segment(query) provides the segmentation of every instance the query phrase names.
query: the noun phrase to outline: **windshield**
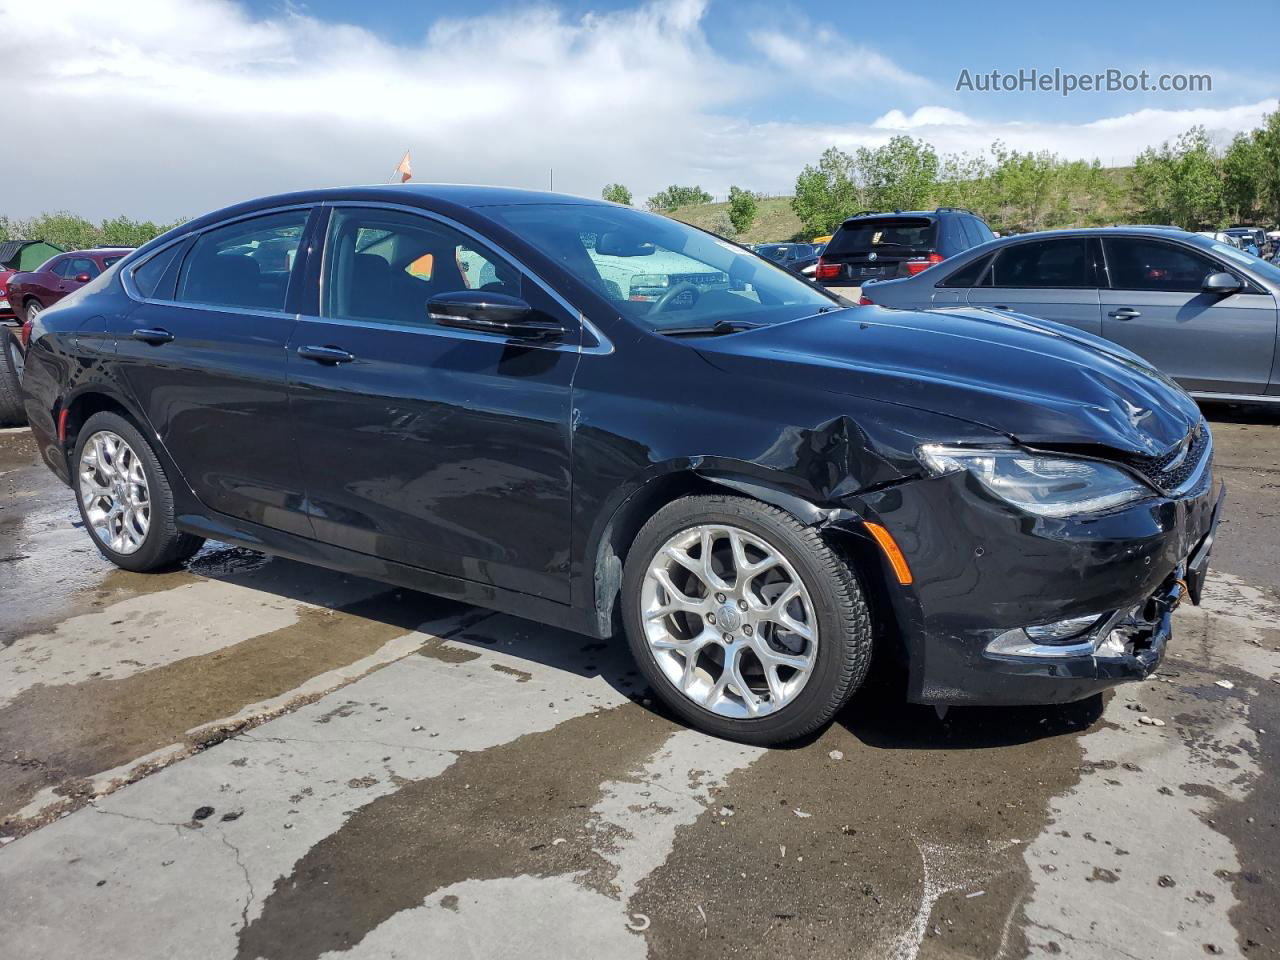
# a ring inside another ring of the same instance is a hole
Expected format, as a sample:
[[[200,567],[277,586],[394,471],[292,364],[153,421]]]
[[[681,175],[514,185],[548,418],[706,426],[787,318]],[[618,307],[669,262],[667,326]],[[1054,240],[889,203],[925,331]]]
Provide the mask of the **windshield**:
[[[936,224],[931,219],[916,217],[896,217],[880,219],[866,218],[848,222],[839,229],[827,246],[824,255],[833,256],[859,255],[881,250],[894,253],[905,251],[929,251],[935,246]]]
[[[547,203],[489,207],[486,212],[564,267],[578,279],[610,300],[623,315],[658,330],[710,326],[725,319],[763,325],[793,319],[836,305],[837,301],[790,273],[729,242],[666,217],[615,206]]]
[[[1253,273],[1274,286],[1280,286],[1280,267],[1248,252],[1223,243],[1214,241],[1199,234],[1194,234],[1193,241],[1198,245],[1206,248],[1229,262],[1233,261],[1250,269]]]

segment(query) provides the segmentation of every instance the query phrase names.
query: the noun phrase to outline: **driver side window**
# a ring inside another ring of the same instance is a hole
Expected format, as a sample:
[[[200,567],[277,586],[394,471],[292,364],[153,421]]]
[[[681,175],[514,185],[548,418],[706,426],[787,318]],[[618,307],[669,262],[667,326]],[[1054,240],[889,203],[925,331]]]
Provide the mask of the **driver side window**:
[[[331,215],[325,258],[322,315],[328,318],[433,326],[427,310],[428,300],[441,294],[463,290],[478,290],[522,297],[525,284],[519,270],[460,231],[425,216],[395,210],[338,208]]]
[[[1212,261],[1178,245],[1164,242],[1134,238],[1108,238],[1104,240],[1111,287],[1115,289],[1172,292],[1201,292],[1206,276],[1221,269]]]

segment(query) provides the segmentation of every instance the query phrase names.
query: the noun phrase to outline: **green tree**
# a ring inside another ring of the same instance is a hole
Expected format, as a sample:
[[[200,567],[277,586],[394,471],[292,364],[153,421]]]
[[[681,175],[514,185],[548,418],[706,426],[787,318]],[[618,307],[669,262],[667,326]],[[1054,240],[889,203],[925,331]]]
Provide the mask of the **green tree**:
[[[743,234],[747,232],[755,218],[757,210],[757,198],[752,192],[731,185],[729,192],[729,219],[736,233]]]
[[[1158,148],[1149,148],[1136,158],[1132,178],[1135,199],[1142,216],[1149,222],[1169,224],[1191,230],[1220,227],[1228,220],[1226,196],[1221,159],[1203,127],[1194,127],[1171,143],[1167,141]]]
[[[861,197],[853,176],[853,157],[835,147],[829,147],[821,156],[816,166],[806,165],[797,178],[794,195],[791,202],[792,208],[801,222],[808,236],[829,235],[844,219],[858,211]]]
[[[672,185],[650,197],[647,202],[647,206],[652,212],[669,213],[681,207],[712,202],[713,197],[699,186],[684,186]]]
[[[605,186],[602,191],[602,199],[612,202],[630,206],[633,201],[633,196],[630,190],[620,183],[610,183]]]
[[[868,207],[879,210],[920,209],[937,193],[939,162],[936,152],[927,142],[900,135],[891,138],[885,145],[874,148],[858,148],[854,160],[855,181],[859,184]]]

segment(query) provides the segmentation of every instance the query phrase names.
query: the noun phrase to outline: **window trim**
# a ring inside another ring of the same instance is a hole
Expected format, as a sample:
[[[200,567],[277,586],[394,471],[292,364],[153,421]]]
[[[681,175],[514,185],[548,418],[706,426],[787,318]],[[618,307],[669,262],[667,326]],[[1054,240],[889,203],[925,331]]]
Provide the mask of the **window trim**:
[[[418,206],[381,201],[345,200],[329,200],[318,205],[326,210],[352,208],[393,210],[421,216],[462,233],[502,257],[540,288],[567,312],[570,318],[576,318],[583,335],[576,344],[560,343],[527,343],[528,348],[592,354],[611,354],[614,349],[612,341],[589,320],[583,311],[575,307],[525,263],[491,238],[443,214]],[[383,329],[486,342],[510,342],[507,337],[428,324],[412,325],[375,321],[359,321],[325,317],[310,313],[298,315],[299,322],[324,323]],[[326,214],[323,240],[319,247],[318,295],[324,290],[331,217]],[[321,297],[317,296],[315,307],[320,310]],[[588,333],[595,343],[586,343]]]
[[[997,250],[986,272],[992,271],[999,259],[1009,251],[1035,244],[1042,244],[1075,241],[1083,242],[1085,246],[1086,270],[1092,282],[1084,285],[1060,286],[1045,284],[1022,286],[1003,286],[994,282],[994,275],[989,289],[1021,290],[1101,290],[1096,267],[1090,255],[1090,248],[1093,238],[1089,235],[1074,236],[1035,237],[1011,243]]]
[[[1121,287],[1114,285],[1108,250],[1109,241],[1142,241],[1172,247],[1199,257],[1217,266],[1216,272],[1227,272],[1242,282],[1241,294],[1266,295],[1266,291],[1262,289],[1254,279],[1225,263],[1211,253],[1191,244],[1181,242],[1177,239],[1139,234],[1116,234],[1112,235],[1101,235],[1097,237],[1101,250],[1106,286],[1099,289],[1122,292],[1143,293],[1167,293],[1193,295],[1201,294],[1203,290],[1167,290],[1148,288]]]
[[[987,277],[998,251],[982,254],[970,260],[963,265],[953,270],[934,285],[936,289],[957,289],[964,290],[979,289],[983,287],[982,281]],[[967,270],[976,262],[985,261],[973,284],[949,284],[951,278]],[[970,251],[963,251],[959,256]],[[976,249],[972,247],[968,250]]]
[[[222,220],[183,234],[158,247],[145,258],[119,272],[122,286],[127,296],[136,302],[189,309],[281,319],[295,318],[299,315],[286,310],[278,311],[211,304],[162,298],[143,297],[134,284],[132,275],[135,270],[169,247],[194,237],[193,246],[204,233],[250,219],[297,210],[308,211],[299,245],[300,251],[307,236],[307,226],[310,221],[310,214],[319,204],[313,203],[297,203],[265,208]],[[190,252],[189,248],[181,257],[182,262],[178,267],[180,273]],[[300,257],[296,257],[289,284],[294,283],[292,273],[297,271]],[[286,289],[286,307],[288,303],[288,289]]]

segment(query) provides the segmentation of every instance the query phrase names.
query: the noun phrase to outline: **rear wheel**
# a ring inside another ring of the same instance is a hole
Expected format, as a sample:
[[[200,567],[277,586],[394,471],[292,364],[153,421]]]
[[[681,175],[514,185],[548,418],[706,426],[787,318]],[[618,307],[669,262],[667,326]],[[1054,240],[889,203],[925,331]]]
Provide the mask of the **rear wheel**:
[[[624,622],[633,654],[652,687],[674,711],[691,724],[716,735],[757,744],[775,744],[802,737],[828,722],[861,684],[871,657],[872,631],[862,591],[851,566],[819,534],[778,509],[748,499],[728,496],[695,496],[665,506],[641,530],[628,554],[623,581]]]
[[[80,430],[74,454],[74,481],[82,520],[99,550],[112,562],[125,569],[142,572],[169,568],[192,556],[203,545],[203,539],[178,532],[176,528],[171,487],[153,448],[129,420],[113,412],[93,414]]]
[[[27,424],[21,387],[21,378],[25,359],[16,332],[6,327],[0,327],[0,392],[0,426],[20,426]]]

